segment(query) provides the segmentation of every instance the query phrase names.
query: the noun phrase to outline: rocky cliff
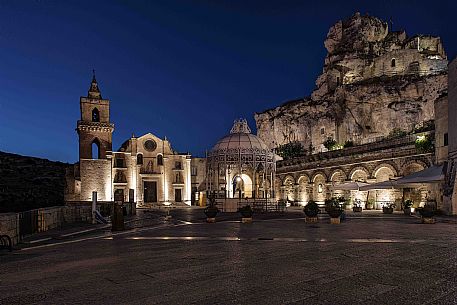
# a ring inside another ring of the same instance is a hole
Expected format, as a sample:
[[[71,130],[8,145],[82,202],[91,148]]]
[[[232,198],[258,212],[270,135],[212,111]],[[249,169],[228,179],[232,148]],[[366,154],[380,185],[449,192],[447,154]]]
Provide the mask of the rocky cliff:
[[[434,119],[434,102],[447,94],[447,58],[439,37],[420,35],[408,37],[404,31],[390,32],[387,23],[375,17],[356,14],[346,20],[340,21],[330,28],[324,44],[328,52],[324,62],[323,73],[316,79],[316,88],[309,97],[293,100],[273,109],[255,114],[258,134],[271,148],[293,141],[300,141],[306,149],[314,146],[314,152],[324,150],[322,143],[327,139],[331,138],[342,144],[349,140],[359,144],[375,141],[388,135],[394,129],[409,131],[417,125]]]
[[[51,161],[44,159],[22,156],[8,153],[0,152],[0,213],[9,212],[16,212],[51,206],[60,205],[64,205],[65,177],[66,171],[69,165],[64,163]]]

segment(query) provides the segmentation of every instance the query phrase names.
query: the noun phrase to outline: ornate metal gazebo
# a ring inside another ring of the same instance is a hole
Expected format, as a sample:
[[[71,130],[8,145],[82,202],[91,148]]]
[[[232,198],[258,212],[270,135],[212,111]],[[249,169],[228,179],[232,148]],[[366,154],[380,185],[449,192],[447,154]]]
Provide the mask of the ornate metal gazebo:
[[[211,193],[216,193],[218,198],[274,198],[274,182],[276,170],[275,159],[275,154],[260,138],[252,134],[250,129],[245,119],[240,119],[235,121],[233,126],[229,134],[218,141],[207,155],[206,176],[207,190]]]

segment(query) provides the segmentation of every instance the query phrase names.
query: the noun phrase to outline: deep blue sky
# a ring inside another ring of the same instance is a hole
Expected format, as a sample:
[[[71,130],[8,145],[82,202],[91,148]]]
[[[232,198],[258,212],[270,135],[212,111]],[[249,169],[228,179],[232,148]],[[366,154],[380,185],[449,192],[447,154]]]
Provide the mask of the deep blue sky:
[[[276,106],[285,101],[311,94],[316,78],[321,71],[326,52],[323,43],[330,26],[338,20],[349,16],[358,11],[394,21],[394,30],[406,29],[409,34],[421,33],[441,36],[450,59],[457,55],[457,1],[328,1],[216,1],[44,1],[0,1],[0,150],[64,161],[75,162],[78,158],[78,140],[75,128],[79,115],[79,97],[87,94],[93,67],[95,69],[103,97],[111,99],[111,117],[116,127],[113,139],[113,148],[117,149],[131,134],[141,135],[149,131],[161,137],[167,136],[177,151],[189,151],[195,155],[201,155],[229,130],[235,118],[246,117],[254,130],[253,113]]]

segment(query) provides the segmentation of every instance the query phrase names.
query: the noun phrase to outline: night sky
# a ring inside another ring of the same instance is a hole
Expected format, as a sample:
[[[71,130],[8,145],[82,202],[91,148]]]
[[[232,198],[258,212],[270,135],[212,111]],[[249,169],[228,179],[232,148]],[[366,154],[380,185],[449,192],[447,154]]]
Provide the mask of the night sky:
[[[118,149],[122,142],[134,134],[138,136],[150,131],[160,137],[167,136],[176,151],[187,151],[200,156],[231,128],[234,119],[244,117],[249,120],[251,128],[255,129],[253,114],[278,105],[289,100],[309,95],[315,86],[315,80],[321,71],[326,52],[323,43],[330,26],[358,11],[388,20],[392,18],[395,30],[405,29],[409,35],[420,33],[441,36],[450,60],[457,55],[457,1],[311,1],[234,1],[85,1],[0,1],[0,150],[74,163],[78,158],[78,139],[75,129],[79,115],[79,96],[86,96],[94,68],[103,97],[111,100],[111,119],[115,126],[113,149]]]

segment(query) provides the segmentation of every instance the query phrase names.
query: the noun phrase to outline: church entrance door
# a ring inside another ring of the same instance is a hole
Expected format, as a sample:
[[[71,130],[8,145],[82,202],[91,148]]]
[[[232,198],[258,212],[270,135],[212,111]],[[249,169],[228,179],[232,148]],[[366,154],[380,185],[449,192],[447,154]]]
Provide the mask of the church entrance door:
[[[181,189],[175,189],[175,202],[182,202],[182,194]]]
[[[147,203],[157,202],[157,182],[153,181],[144,181],[144,202]]]

